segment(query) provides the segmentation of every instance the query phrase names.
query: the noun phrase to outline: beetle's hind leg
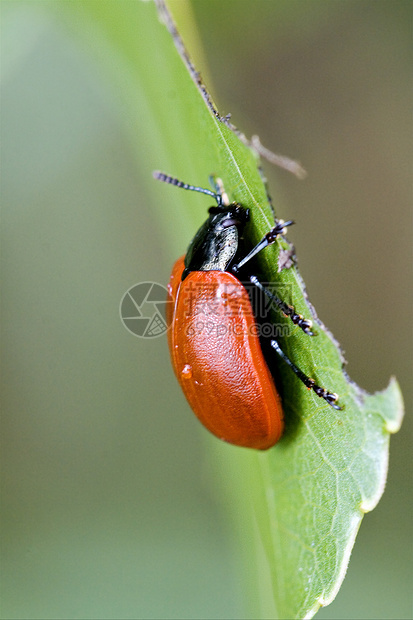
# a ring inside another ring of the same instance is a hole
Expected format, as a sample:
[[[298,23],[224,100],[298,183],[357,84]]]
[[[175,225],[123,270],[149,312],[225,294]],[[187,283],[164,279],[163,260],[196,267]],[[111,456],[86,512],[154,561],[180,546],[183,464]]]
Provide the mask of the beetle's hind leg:
[[[338,395],[328,391],[324,388],[317,385],[314,380],[309,377],[298,368],[281,349],[277,341],[271,338],[270,344],[271,346],[304,384],[308,389],[312,389],[316,395],[323,399],[336,410],[341,410],[344,409],[335,403],[338,399]]]

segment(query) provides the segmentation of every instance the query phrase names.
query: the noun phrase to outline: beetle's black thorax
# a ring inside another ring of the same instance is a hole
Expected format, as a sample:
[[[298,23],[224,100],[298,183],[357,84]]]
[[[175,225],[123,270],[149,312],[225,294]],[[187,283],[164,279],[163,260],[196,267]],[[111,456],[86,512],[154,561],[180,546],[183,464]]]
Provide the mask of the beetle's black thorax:
[[[234,202],[232,205],[226,206],[211,207],[209,211],[210,215],[198,231],[189,246],[185,259],[185,268],[182,276],[182,280],[192,271],[207,271],[216,270],[226,272],[241,248],[243,230],[249,218],[249,211]]]

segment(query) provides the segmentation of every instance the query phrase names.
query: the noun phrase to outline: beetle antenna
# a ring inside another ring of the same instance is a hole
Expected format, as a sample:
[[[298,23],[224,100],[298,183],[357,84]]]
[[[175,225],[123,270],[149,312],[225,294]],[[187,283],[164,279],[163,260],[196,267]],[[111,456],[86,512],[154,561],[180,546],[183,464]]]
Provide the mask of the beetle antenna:
[[[221,179],[212,174],[211,174],[209,178],[210,183],[212,187],[215,187],[216,192],[217,196],[220,196],[220,200],[218,203],[219,206],[225,206],[223,207],[229,206],[230,202],[227,194],[225,191],[223,183]]]
[[[186,190],[194,191],[208,195],[213,197],[217,201],[218,206],[222,206],[222,195],[218,192],[214,192],[210,190],[203,188],[187,184],[181,181],[174,177],[165,174],[159,171],[153,171],[153,177],[158,180],[171,184]]]

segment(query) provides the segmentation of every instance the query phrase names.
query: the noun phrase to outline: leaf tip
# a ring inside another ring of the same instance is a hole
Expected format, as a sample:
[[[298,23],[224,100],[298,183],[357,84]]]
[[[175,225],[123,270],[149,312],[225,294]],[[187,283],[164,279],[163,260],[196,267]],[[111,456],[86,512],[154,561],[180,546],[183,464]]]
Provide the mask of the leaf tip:
[[[388,416],[385,421],[385,427],[388,432],[392,434],[397,432],[400,428],[403,420],[404,412],[404,405],[403,396],[398,382],[396,378],[392,376],[386,389],[382,393],[389,401],[389,405],[391,405],[393,414]]]

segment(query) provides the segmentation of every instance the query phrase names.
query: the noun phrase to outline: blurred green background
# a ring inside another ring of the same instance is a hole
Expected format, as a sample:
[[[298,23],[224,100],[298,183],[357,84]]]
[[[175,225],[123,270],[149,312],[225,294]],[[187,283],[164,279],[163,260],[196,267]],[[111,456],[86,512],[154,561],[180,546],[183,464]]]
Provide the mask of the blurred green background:
[[[166,234],[174,219],[169,212],[161,221],[148,191],[147,169],[160,167],[148,144],[141,144],[142,166],[136,159],[135,135],[124,112],[124,101],[69,21],[68,2],[2,1],[2,86],[1,93],[2,197],[2,583],[2,618],[248,618],[238,545],[230,523],[225,497],[216,490],[216,470],[210,456],[211,439],[189,412],[170,369],[165,338],[151,341],[134,339],[119,321],[118,306],[124,291],[139,281],[167,282],[173,258],[185,250]],[[411,121],[412,2],[399,0],[253,0],[198,0],[191,4],[199,32],[183,20],[183,34],[222,114],[232,112],[234,123],[248,135],[257,133],[267,147],[300,160],[310,174],[304,182],[266,165],[278,213],[298,222],[288,235],[297,248],[300,269],[320,318],[326,323],[345,349],[350,376],[369,391],[383,388],[392,373],[398,377],[408,406],[411,402],[411,225],[412,169]],[[392,440],[388,484],[382,501],[363,521],[344,584],[334,603],[317,614],[321,618],[411,618],[412,560],[411,407],[401,430]],[[175,0],[176,11],[188,12],[188,5]],[[87,24],[92,39],[98,35],[94,24]]]

